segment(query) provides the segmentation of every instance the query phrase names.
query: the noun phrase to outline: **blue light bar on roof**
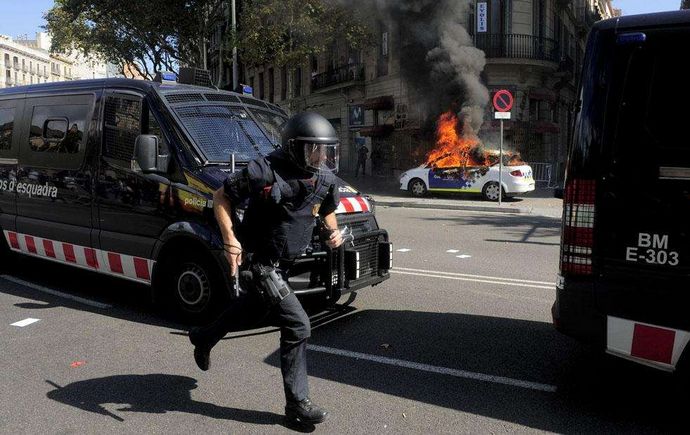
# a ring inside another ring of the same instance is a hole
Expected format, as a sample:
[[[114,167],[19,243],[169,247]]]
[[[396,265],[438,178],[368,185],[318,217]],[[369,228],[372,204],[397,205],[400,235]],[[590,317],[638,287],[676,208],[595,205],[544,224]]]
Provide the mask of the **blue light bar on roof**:
[[[616,42],[617,45],[627,45],[631,44],[644,43],[646,40],[646,34],[641,32],[632,32],[630,33],[622,33],[617,35]]]
[[[166,85],[173,85],[177,84],[177,75],[173,72],[168,71],[164,71],[160,73],[160,83]]]

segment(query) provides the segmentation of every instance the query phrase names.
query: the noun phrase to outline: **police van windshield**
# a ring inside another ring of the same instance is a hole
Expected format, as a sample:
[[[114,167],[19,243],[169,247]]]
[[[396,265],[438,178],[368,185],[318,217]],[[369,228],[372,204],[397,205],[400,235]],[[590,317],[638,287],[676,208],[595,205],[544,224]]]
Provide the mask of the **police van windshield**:
[[[237,162],[248,161],[258,157],[270,154],[275,148],[274,143],[249,116],[245,109],[233,107],[215,106],[195,106],[174,108],[175,112],[195,143],[205,156],[207,161],[211,163],[225,163],[231,161],[233,152]]]
[[[270,139],[276,146],[280,145],[282,128],[287,121],[287,118],[281,115],[252,107],[249,109],[252,114],[263,126]]]

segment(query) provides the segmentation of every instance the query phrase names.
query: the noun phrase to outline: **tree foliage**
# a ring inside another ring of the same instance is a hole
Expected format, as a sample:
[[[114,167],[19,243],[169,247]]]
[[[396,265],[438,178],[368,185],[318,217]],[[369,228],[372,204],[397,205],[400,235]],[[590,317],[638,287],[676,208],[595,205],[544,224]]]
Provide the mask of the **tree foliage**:
[[[370,44],[372,40],[371,33],[363,17],[359,17],[356,12],[333,1],[323,0],[246,0],[238,17],[238,32],[230,37],[229,46],[236,44],[240,53],[242,61],[251,66],[270,63],[280,66],[298,66],[309,56],[320,53],[336,40],[345,40],[354,50]]]
[[[205,41],[209,32],[209,18],[213,9],[221,2],[217,0],[128,0],[56,0],[54,5],[45,16],[47,23],[46,28],[52,35],[52,51],[68,51],[74,48],[86,54],[95,54],[114,64],[119,65],[124,72],[128,66],[148,78],[152,78],[156,72],[163,70],[176,70],[179,64],[204,67]]]

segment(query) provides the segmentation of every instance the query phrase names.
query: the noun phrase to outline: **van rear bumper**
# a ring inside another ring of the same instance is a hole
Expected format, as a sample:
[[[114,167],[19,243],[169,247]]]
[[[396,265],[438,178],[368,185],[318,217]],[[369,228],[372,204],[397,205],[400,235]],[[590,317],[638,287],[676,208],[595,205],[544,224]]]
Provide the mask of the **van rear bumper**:
[[[573,282],[556,289],[556,299],[552,307],[553,324],[559,332],[572,337],[580,341],[594,345],[605,349],[606,343],[606,316],[600,313],[596,308],[593,283]]]

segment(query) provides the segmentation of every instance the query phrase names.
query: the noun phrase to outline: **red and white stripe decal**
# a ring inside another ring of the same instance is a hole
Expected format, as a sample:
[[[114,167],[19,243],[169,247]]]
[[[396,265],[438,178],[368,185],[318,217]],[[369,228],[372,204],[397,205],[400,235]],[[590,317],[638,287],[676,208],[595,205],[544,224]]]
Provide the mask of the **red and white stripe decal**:
[[[144,283],[150,284],[153,266],[155,262],[153,260],[76,245],[70,243],[52,240],[4,230],[4,235],[11,250],[25,254],[39,257],[106,274]]]
[[[608,316],[607,321],[607,351],[613,354],[645,364],[668,370],[673,370],[677,363],[690,338],[689,332]]]
[[[370,211],[371,207],[367,199],[361,196],[356,196],[352,197],[345,197],[341,198],[338,207],[335,212],[337,214],[343,213],[366,212]]]

